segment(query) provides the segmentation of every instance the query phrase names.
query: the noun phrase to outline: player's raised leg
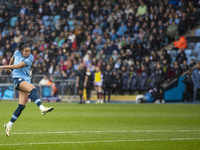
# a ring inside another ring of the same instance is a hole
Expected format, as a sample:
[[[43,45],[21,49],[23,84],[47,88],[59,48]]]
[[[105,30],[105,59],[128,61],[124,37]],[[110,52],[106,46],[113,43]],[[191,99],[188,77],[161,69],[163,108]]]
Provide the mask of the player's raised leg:
[[[24,81],[20,83],[19,88],[21,90],[25,92],[30,93],[31,97],[34,101],[37,106],[38,106],[41,111],[41,114],[44,115],[49,112],[50,112],[55,108],[51,107],[45,107],[43,106],[41,101],[38,95],[37,90],[33,85],[25,81]]]

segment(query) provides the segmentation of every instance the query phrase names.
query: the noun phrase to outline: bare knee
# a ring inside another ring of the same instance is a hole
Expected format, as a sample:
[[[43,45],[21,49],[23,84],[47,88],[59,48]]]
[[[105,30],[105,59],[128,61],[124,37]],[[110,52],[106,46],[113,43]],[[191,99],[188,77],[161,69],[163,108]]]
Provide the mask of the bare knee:
[[[101,91],[103,89],[100,87],[99,86],[98,91]]]
[[[33,89],[36,87],[31,84],[25,81],[24,81],[22,82],[21,82],[19,86],[20,90],[24,91],[25,92],[30,93],[32,89]]]

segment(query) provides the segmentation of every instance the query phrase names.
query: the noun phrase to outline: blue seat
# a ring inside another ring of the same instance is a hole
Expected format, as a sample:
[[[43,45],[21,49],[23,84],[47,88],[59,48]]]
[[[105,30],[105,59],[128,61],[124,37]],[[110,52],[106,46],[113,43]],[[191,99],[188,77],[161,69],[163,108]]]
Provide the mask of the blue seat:
[[[170,54],[172,62],[171,61],[172,65],[174,63],[178,52],[175,50],[171,50]]]
[[[193,50],[195,46],[195,43],[188,43],[187,45],[187,49],[192,49]]]
[[[146,73],[141,73],[141,75],[139,77],[138,85],[140,90],[144,90],[148,89],[147,81],[148,77]]]
[[[147,83],[147,77],[142,77],[139,81],[139,89],[141,90],[145,90],[149,88],[148,84]]]
[[[143,90],[147,89],[146,82],[147,84],[147,78],[142,78],[140,81],[139,87],[142,91]]]
[[[46,28],[52,24],[48,21],[45,21],[44,24]]]
[[[190,56],[198,57],[198,51],[192,50],[192,52]]]
[[[138,77],[134,76],[131,78],[130,87],[130,89],[133,90],[137,90],[138,88]]]
[[[189,58],[191,56],[192,52],[192,50],[190,49],[186,49],[185,52],[187,58]]]
[[[69,20],[68,22],[69,26],[73,26],[74,25],[74,21],[73,20]]]
[[[197,53],[200,58],[200,42],[197,42],[194,49]]]
[[[48,21],[49,20],[49,16],[43,16],[42,18],[43,22]]]
[[[60,15],[55,15],[53,19],[53,22],[56,23],[57,23],[58,19],[60,19]]]
[[[128,75],[126,73],[121,77],[122,81],[122,90],[127,90],[128,88],[127,83],[128,85]]]
[[[195,36],[200,36],[200,29],[197,29],[195,32]]]
[[[200,50],[200,42],[197,42],[195,46],[195,50]]]
[[[98,52],[99,51],[105,46],[102,44],[98,45],[96,45],[95,48]]]
[[[48,19],[48,21],[53,22],[54,20],[54,16],[49,16]]]
[[[10,20],[10,26],[15,27],[15,25],[18,19],[17,17],[12,17]]]

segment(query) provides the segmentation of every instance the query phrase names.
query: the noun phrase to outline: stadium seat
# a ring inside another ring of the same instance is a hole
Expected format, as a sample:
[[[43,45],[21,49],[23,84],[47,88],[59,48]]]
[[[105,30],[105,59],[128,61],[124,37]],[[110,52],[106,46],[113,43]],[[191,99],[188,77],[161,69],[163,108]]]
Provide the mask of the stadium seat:
[[[45,21],[44,24],[46,28],[50,25],[52,24],[48,21]]]
[[[191,42],[193,43],[188,43],[187,48],[188,49],[192,49],[193,50],[195,46],[195,43]]]
[[[141,74],[139,77],[139,81],[138,82],[139,88],[140,90],[144,90],[148,89],[147,80],[148,78],[146,72],[145,74]]]
[[[53,22],[56,24],[58,20],[59,18],[60,20],[60,15],[55,15],[53,19]]]
[[[187,58],[189,58],[191,56],[192,50],[190,49],[186,49],[185,52]]]
[[[171,50],[170,54],[172,62],[171,61],[172,65],[175,61],[177,55],[177,51],[175,50]]]
[[[197,29],[195,33],[195,36],[200,36],[200,29]]]
[[[140,90],[144,90],[148,89],[147,80],[147,78],[141,78],[141,80],[139,82],[139,88]]]
[[[42,18],[43,22],[48,21],[49,20],[49,16],[43,16]]]
[[[54,21],[54,16],[49,16],[48,19],[51,23],[52,22]]]
[[[10,26],[15,27],[15,25],[18,19],[17,17],[12,17],[10,20]]]
[[[43,16],[42,19],[45,26],[46,27],[48,27],[50,24],[49,20],[49,16]]]
[[[128,75],[126,73],[121,77],[122,81],[122,90],[127,90],[128,88],[127,84],[128,82]]]
[[[198,57],[198,51],[192,50],[192,52],[190,56]]]
[[[131,79],[130,85],[130,89],[133,90],[137,90],[138,88],[138,77],[137,76],[133,76]]]
[[[200,42],[197,42],[195,46],[195,50],[200,50]]]
[[[102,44],[98,45],[96,45],[95,48],[98,52],[99,51],[105,46]]]
[[[199,58],[200,56],[200,42],[197,42],[194,49],[198,55]]]

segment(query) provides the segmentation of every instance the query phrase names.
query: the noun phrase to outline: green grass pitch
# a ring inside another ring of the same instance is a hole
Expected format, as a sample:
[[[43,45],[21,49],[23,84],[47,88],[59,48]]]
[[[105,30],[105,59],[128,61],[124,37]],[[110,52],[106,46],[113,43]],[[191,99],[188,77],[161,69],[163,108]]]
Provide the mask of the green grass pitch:
[[[12,149],[17,150],[79,150],[164,150],[196,150],[200,149],[200,105],[186,104],[162,104],[158,105],[152,104],[105,104],[101,105],[93,104],[86,105],[62,103],[45,103],[46,106],[54,106],[55,108],[52,112],[44,116],[40,115],[40,111],[34,103],[28,103],[25,109],[13,126],[10,137],[6,137],[3,125],[8,122],[17,106],[17,102],[10,102],[0,101],[0,150],[8,150]]]

